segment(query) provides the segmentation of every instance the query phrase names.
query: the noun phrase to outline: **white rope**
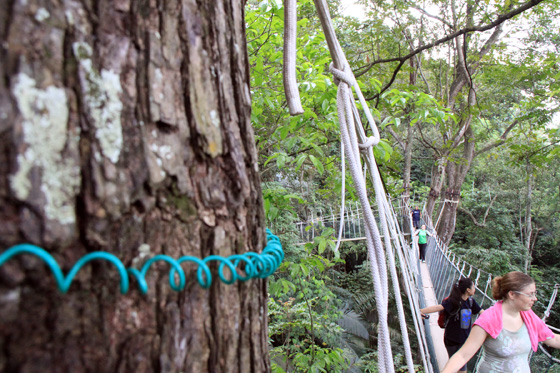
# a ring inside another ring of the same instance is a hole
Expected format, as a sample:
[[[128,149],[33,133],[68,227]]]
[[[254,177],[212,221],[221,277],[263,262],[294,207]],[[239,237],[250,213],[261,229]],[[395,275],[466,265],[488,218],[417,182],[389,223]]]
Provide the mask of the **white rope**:
[[[331,66],[330,70],[339,82],[338,86],[337,103],[342,139],[345,145],[349,165],[363,210],[366,223],[366,233],[368,250],[372,266],[371,270],[376,296],[378,300],[378,312],[380,317],[379,334],[379,342],[380,370],[394,372],[387,321],[388,287],[388,282],[385,253],[389,259],[393,288],[397,305],[407,364],[410,372],[414,371],[412,356],[408,336],[407,328],[396,270],[396,266],[391,246],[391,239],[388,230],[385,195],[378,170],[375,164],[372,147],[379,143],[380,137],[375,123],[365,100],[344,56],[334,33],[327,6],[324,0],[315,0],[321,21],[334,62]],[[360,142],[367,153],[366,159],[374,185],[381,223],[385,239],[385,252],[380,238],[378,229],[370,207],[364,176],[360,166]],[[352,92],[352,86],[363,108],[373,133],[371,138],[366,137],[354,99]]]
[[[549,303],[546,309],[542,318],[543,321],[547,321],[545,320],[550,316],[550,312],[555,301],[558,293],[558,289],[560,286],[560,284],[555,284],[553,292],[549,301]]]
[[[369,148],[377,144],[379,141],[375,138],[372,136],[370,136],[367,141],[366,143],[361,143],[357,145],[361,148],[360,149],[368,150],[366,149]],[[377,143],[376,142],[377,140]]]
[[[410,372],[414,372],[414,368],[402,302],[394,254],[391,246],[394,244],[403,268],[408,268],[407,263],[401,258],[402,254],[398,239],[391,209],[386,197],[374,156],[372,147],[378,144],[380,140],[379,132],[366,102],[348,64],[336,37],[325,0],[314,0],[334,62],[330,69],[338,86],[337,101],[337,108],[340,124],[342,145],[341,149],[346,154],[349,167],[364,214],[368,254],[370,261],[370,268],[376,299],[376,307],[379,315],[378,334],[378,342],[379,372],[394,372],[388,322],[388,273],[386,260],[388,260],[394,294],[396,300],[407,365]],[[291,114],[302,112],[295,76],[295,26],[297,19],[295,12],[295,0],[285,0],[285,9],[286,29],[285,34],[284,81],[287,99]],[[369,201],[365,180],[366,169],[369,169],[375,191],[381,225],[385,241],[384,248],[380,235]],[[352,92],[353,88],[363,108],[374,136],[366,137]],[[338,250],[342,235],[344,208],[344,197],[342,201],[341,214],[341,223],[336,250]],[[402,271],[409,294],[413,294],[410,288],[410,279],[406,279],[405,271]],[[365,153],[365,165],[362,171],[360,151]],[[417,332],[420,322],[416,311],[414,321]],[[425,367],[428,368],[423,349],[422,354]],[[419,308],[416,299],[415,310]],[[422,347],[426,346],[423,340]]]
[[[344,145],[345,144],[341,143],[341,160],[342,174],[341,197],[340,220],[339,231],[336,246],[334,250],[336,252],[338,252],[340,246],[342,241],[342,236],[344,227],[345,205],[345,164],[344,149]]]
[[[284,0],[284,43],[283,66],[283,80],[286,97],[289,109],[291,115],[296,115],[304,113],[301,103],[299,92],[296,79],[296,43],[297,21],[297,7],[296,0]]]
[[[389,202],[388,209],[392,218],[387,220],[391,226],[391,233],[399,238],[396,243],[396,250],[399,261],[402,265],[401,266],[404,279],[405,289],[408,295],[409,304],[412,310],[416,310],[413,314],[414,327],[420,342],[419,346],[425,373],[433,373],[433,368],[429,359],[429,353],[427,345],[426,334],[423,324],[423,320],[420,313],[420,303],[418,297],[420,290],[418,283],[420,282],[414,280],[415,276],[418,278],[422,275],[418,272],[417,260],[412,260],[408,246],[405,242],[403,232],[401,232],[393,206]],[[408,213],[409,224],[412,225],[411,215]],[[403,250],[406,246],[407,250]],[[413,289],[413,284],[416,285]]]
[[[387,303],[386,286],[381,285],[387,283],[386,276],[386,266],[380,237],[367,196],[367,192],[363,175],[360,165],[359,150],[352,106],[353,98],[349,84],[342,82],[339,86],[337,97],[337,106],[341,130],[341,135],[351,172],[363,210],[366,223],[367,246],[370,259],[370,268],[375,291],[377,309],[379,317],[378,332],[379,336],[378,351],[380,372],[394,372],[387,319]],[[334,34],[327,6],[324,1],[317,0],[316,4],[332,55],[337,55],[338,66],[347,66],[344,56]]]
[[[348,159],[349,166],[356,188],[359,198],[364,210],[364,218],[366,222],[366,229],[367,245],[370,261],[370,267],[376,298],[376,306],[379,317],[379,342],[378,346],[379,352],[379,366],[380,372],[394,372],[394,368],[392,365],[392,354],[390,346],[390,339],[387,320],[387,300],[383,295],[382,278],[380,269],[386,266],[383,259],[379,260],[379,250],[375,250],[381,246],[379,233],[375,224],[369,201],[366,194],[364,193],[365,187],[359,159],[359,154],[352,145],[357,144],[356,137],[355,130],[352,125],[353,119],[349,114],[351,106],[348,96],[349,87],[344,83],[339,85],[337,97],[337,105],[341,130],[342,142],[344,143],[346,155]],[[350,125],[347,120],[351,121]],[[374,229],[370,229],[373,225]]]

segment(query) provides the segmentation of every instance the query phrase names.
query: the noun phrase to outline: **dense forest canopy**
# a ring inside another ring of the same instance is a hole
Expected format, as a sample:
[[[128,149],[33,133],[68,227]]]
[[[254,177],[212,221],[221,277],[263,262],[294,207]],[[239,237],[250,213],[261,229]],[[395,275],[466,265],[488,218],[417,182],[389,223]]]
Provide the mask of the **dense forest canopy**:
[[[366,201],[364,183],[354,188],[355,166],[351,177],[344,177],[343,149],[337,111],[337,83],[329,71],[332,58],[314,5],[318,0],[297,0],[296,74],[303,114],[290,117],[282,83],[285,8],[282,0],[63,0],[10,0],[0,6],[0,216],[0,371],[326,372],[376,372],[394,364],[397,372],[423,369],[422,345],[415,336],[420,315],[413,300],[403,306],[402,298],[417,299],[405,275],[409,268],[399,255],[395,266],[387,224],[382,228],[388,248],[385,253],[360,239],[337,244],[335,228],[321,226],[319,216],[335,215],[343,201],[352,207]],[[540,300],[534,308],[541,316],[560,274],[560,0],[356,0],[362,8],[359,18],[342,15],[343,0],[329,1],[335,31],[382,136],[373,149],[377,163],[366,171],[380,177],[392,200],[418,206],[452,254],[495,276],[517,269],[536,278]],[[42,247],[71,279],[73,265],[97,250],[133,266],[158,261],[142,285],[150,291],[120,294],[116,285],[119,275],[106,261],[84,266],[66,293],[58,291],[48,263],[27,254],[5,260],[7,249],[25,243]],[[266,226],[281,239],[286,258],[272,276],[279,259],[255,259],[267,244]],[[204,270],[194,265],[203,258],[214,261],[207,270],[221,276],[206,289],[196,279]],[[159,254],[172,258],[191,257],[185,279],[174,266],[172,271]],[[560,367],[540,355],[536,364],[550,372]],[[550,312],[549,323],[560,327],[560,302]],[[391,237],[405,248],[397,254],[414,252],[403,237]],[[408,209],[395,209],[403,222],[411,219]],[[379,191],[381,182],[367,180],[367,189]],[[346,154],[358,157],[359,150],[346,148]],[[318,233],[306,241],[301,232]],[[177,276],[181,286],[168,286]],[[226,265],[232,278],[223,277]]]
[[[515,269],[530,273],[542,286],[544,294],[551,294],[549,285],[560,282],[560,138],[560,9],[558,1],[388,1],[359,1],[364,10],[359,19],[342,15],[339,1],[330,4],[337,35],[383,135],[375,153],[387,192],[426,209],[437,224],[437,233],[455,251],[477,267],[498,275]],[[318,211],[337,211],[342,189],[340,136],[336,115],[336,87],[328,70],[331,59],[311,0],[298,1],[297,75],[304,113],[295,117],[289,116],[282,87],[283,7],[279,0],[248,1],[246,17],[253,103],[252,121],[255,128],[267,222],[281,236],[289,256],[270,287],[270,332],[274,369],[296,371],[301,367],[331,361],[331,367],[374,369],[373,342],[363,334],[374,329],[375,321],[363,243],[344,243],[339,252],[334,252],[335,231],[326,231],[312,243],[298,247],[295,223]],[[352,201],[357,199],[349,178],[345,178],[345,200]],[[399,331],[395,330],[394,350],[399,351]]]

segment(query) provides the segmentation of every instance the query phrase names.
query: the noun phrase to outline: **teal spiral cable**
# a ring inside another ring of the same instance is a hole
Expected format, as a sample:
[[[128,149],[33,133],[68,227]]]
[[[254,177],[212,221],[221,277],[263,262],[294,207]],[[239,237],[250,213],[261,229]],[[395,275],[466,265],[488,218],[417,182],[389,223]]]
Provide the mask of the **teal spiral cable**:
[[[170,267],[169,278],[169,284],[174,291],[182,291],[186,285],[186,276],[181,264],[185,262],[191,262],[197,264],[196,278],[201,287],[207,289],[212,285],[212,275],[208,264],[213,261],[218,263],[218,277],[224,284],[232,284],[239,280],[243,282],[255,278],[265,278],[271,275],[280,265],[285,256],[279,238],[267,230],[267,245],[261,254],[251,252],[224,257],[212,255],[202,259],[190,256],[185,256],[175,259],[166,255],[157,255],[146,261],[140,270],[133,268],[126,268],[122,262],[115,255],[105,252],[92,252],[79,259],[65,277],[57,261],[47,251],[37,246],[29,244],[21,244],[13,246],[0,255],[0,266],[15,256],[22,254],[32,254],[43,260],[50,269],[61,292],[66,293],[69,289],[74,278],[83,266],[93,260],[104,260],[114,265],[120,276],[120,292],[125,295],[130,287],[129,276],[135,279],[142,294],[148,294],[148,285],[145,277],[153,263],[160,261],[168,263]],[[240,264],[243,265],[242,271],[245,275],[240,275],[236,269],[241,268]]]

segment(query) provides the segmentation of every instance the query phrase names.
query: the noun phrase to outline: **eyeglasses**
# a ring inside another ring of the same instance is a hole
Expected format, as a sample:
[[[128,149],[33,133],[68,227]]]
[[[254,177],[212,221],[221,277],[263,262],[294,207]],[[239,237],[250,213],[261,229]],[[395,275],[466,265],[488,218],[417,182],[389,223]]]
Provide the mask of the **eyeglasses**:
[[[528,294],[518,291],[514,291],[514,292],[525,296],[529,298],[537,298],[537,291],[536,291],[532,293]]]

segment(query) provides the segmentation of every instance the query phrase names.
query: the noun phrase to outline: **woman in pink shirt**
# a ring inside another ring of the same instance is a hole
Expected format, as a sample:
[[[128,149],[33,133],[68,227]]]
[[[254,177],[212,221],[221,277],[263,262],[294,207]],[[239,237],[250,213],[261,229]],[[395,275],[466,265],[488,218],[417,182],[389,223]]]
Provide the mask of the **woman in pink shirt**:
[[[462,348],[453,355],[444,368],[442,373],[454,373],[461,367],[484,345],[482,356],[476,368],[478,372],[530,373],[528,358],[531,349],[536,352],[539,342],[543,342],[549,346],[560,349],[560,335],[554,334],[545,324],[531,309],[537,298],[536,287],[533,278],[521,272],[511,272],[493,280],[492,296],[499,301],[483,313],[475,323],[469,336]]]

